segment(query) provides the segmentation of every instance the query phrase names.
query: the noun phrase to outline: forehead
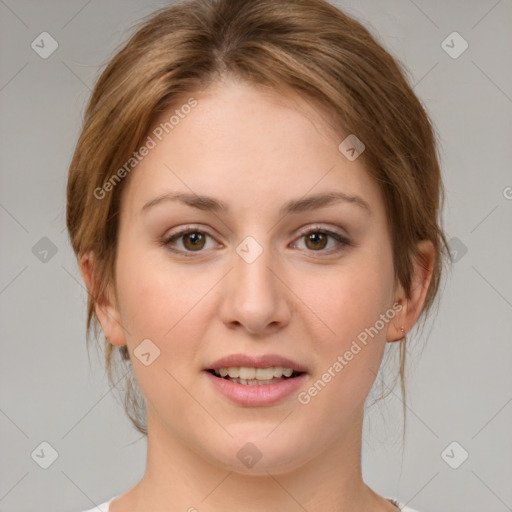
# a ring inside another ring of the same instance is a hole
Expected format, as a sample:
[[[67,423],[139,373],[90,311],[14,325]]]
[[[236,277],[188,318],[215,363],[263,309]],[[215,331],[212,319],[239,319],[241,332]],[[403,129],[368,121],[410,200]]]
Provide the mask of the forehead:
[[[181,191],[239,200],[247,206],[257,204],[261,207],[279,197],[284,201],[289,197],[294,198],[340,186],[346,194],[364,192],[370,202],[375,202],[378,191],[365,169],[362,157],[352,162],[340,153],[338,146],[346,136],[336,125],[327,108],[292,91],[276,91],[240,82],[216,82],[205,90],[183,95],[169,108],[156,117],[148,133],[155,145],[132,172],[125,200],[140,207],[142,202],[167,191]]]
[[[287,128],[275,139],[275,144],[284,143],[286,136],[310,136],[310,131],[314,130],[328,144],[335,144],[342,134],[333,119],[332,112],[324,105],[289,88],[274,89],[268,86],[257,85],[229,78],[218,80],[205,89],[188,94],[184,94],[174,100],[173,105],[156,117],[150,130],[164,128],[164,138],[170,130],[175,134],[185,131],[188,138],[192,134],[200,142],[209,142],[218,146],[223,145],[231,150],[233,142],[243,140],[246,145],[251,135],[254,141],[257,134],[259,143],[267,133],[266,143],[275,136],[279,128]],[[179,122],[176,115],[173,121],[178,123],[166,132],[165,127],[173,113],[179,116]],[[198,103],[192,108],[188,114],[183,112],[189,110],[186,106],[192,96]],[[265,131],[260,130],[265,125]],[[226,141],[225,135],[230,135]]]

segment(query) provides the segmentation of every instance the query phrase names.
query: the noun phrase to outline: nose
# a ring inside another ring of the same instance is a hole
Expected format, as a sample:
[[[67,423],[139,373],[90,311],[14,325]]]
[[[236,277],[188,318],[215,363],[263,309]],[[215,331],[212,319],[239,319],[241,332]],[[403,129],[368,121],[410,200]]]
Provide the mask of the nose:
[[[222,321],[230,328],[243,328],[249,333],[255,335],[267,335],[280,329],[289,323],[291,315],[293,294],[289,290],[285,284],[284,270],[270,250],[264,247],[262,252],[253,261],[242,252],[233,251],[233,267],[224,280],[224,287],[222,291],[224,298],[220,311]]]

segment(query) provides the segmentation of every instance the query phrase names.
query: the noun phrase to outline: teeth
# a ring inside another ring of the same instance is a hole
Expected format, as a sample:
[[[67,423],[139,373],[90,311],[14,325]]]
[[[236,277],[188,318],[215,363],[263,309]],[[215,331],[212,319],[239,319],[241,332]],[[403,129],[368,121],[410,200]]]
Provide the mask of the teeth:
[[[254,368],[245,367],[241,367],[239,368],[234,368],[235,371],[238,371],[238,377],[245,380],[250,380],[255,379],[256,373],[257,375],[257,370]]]
[[[277,378],[281,377],[284,373],[283,372],[284,368],[282,367],[274,367],[273,370],[273,376]]]
[[[269,380],[274,378],[274,368],[270,367],[271,368],[257,368],[255,374],[256,372],[256,380]],[[242,375],[239,376],[242,378]],[[243,369],[242,367],[241,370]]]
[[[283,378],[277,378],[279,379],[274,378],[270,380],[265,380],[249,379],[249,380],[237,378],[235,379],[230,379],[229,378],[230,382],[246,385],[258,386],[259,385],[266,385],[275,384],[287,379]]]
[[[214,369],[215,374],[222,377],[226,377],[228,376],[233,379],[254,380],[259,380],[264,381],[271,380],[274,378],[291,377],[294,369],[279,367],[258,368],[244,367],[231,367],[227,368]]]
[[[290,377],[292,375],[293,371],[291,368],[284,368],[283,367],[282,372],[285,377]]]

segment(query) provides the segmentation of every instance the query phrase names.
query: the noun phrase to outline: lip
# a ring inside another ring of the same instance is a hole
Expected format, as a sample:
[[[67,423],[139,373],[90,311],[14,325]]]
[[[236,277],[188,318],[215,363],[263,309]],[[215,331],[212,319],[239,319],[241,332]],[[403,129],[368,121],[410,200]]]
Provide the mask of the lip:
[[[308,369],[303,365],[286,357],[274,354],[266,354],[255,356],[244,354],[232,354],[217,360],[204,369],[207,370],[212,370],[221,368],[238,367],[251,367],[256,368],[279,367],[290,368],[297,372],[307,373]],[[267,386],[258,386],[262,388]],[[276,386],[274,384],[270,386]]]
[[[299,389],[307,377],[306,373],[282,381],[274,384],[262,385],[245,385],[232,382],[224,378],[218,377],[206,370],[202,373],[204,373],[216,390],[234,402],[242,406],[254,407],[261,406],[267,406],[275,404]],[[272,364],[271,366],[279,366]]]

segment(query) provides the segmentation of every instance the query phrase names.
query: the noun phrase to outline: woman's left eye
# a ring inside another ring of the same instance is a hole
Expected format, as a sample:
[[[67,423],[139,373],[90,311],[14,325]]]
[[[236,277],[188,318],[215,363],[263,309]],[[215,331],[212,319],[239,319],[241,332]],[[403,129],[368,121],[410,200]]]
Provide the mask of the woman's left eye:
[[[301,234],[298,240],[305,239],[306,248],[313,252],[336,253],[342,250],[347,246],[351,245],[350,241],[344,236],[336,232],[316,227],[306,232]],[[163,245],[173,252],[186,256],[192,256],[192,253],[201,251],[206,248],[206,242],[207,238],[212,238],[209,234],[198,229],[189,228],[174,234],[163,241]],[[336,243],[331,248],[326,250],[329,238],[334,239]],[[177,249],[173,247],[181,238],[182,248]]]
[[[324,252],[329,254],[338,252],[342,250],[347,246],[350,246],[351,244],[348,238],[338,233],[318,227],[316,227],[300,235],[299,240],[305,239],[306,247],[314,252]],[[323,250],[326,248],[329,237],[335,240],[334,248]]]

